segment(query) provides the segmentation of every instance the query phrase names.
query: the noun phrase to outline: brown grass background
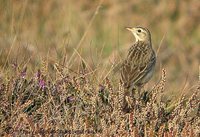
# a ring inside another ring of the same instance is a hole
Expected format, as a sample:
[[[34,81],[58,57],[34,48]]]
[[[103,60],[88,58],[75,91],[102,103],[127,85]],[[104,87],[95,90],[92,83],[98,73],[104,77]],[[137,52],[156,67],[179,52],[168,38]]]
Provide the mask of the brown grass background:
[[[42,67],[44,62],[48,62],[47,73],[53,80],[54,76],[54,65],[58,64],[73,73],[79,70],[81,62],[85,63],[88,70],[95,75],[93,83],[97,85],[101,84],[106,77],[110,78],[114,84],[118,84],[119,80],[119,67],[121,62],[125,56],[128,48],[134,41],[134,37],[124,28],[127,26],[141,26],[148,27],[152,35],[153,48],[157,51],[158,55],[156,70],[155,74],[151,81],[147,84],[146,89],[151,89],[152,86],[160,80],[162,68],[166,69],[166,89],[164,93],[167,99],[175,99],[182,94],[190,95],[198,83],[200,70],[199,66],[200,58],[200,4],[200,0],[170,0],[166,1],[152,0],[147,1],[143,0],[134,1],[128,0],[106,0],[102,1],[96,0],[0,0],[0,77],[1,81],[6,81],[6,79],[14,74],[13,69],[13,65],[17,64],[20,69],[27,67],[28,77],[31,77],[36,71]]]
[[[157,70],[153,79],[150,83],[155,83],[159,78],[161,68],[167,69],[167,84],[168,92],[179,92],[184,88],[191,88],[198,80],[200,53],[200,28],[199,24],[200,20],[200,2],[197,0],[176,0],[162,1],[152,0],[148,1],[110,0],[106,1],[88,0],[58,0],[42,0],[44,1],[36,0],[1,0],[0,9],[0,57],[1,77],[5,77],[5,74],[11,73],[10,68],[11,64],[17,62],[22,69],[26,63],[28,66],[28,72],[33,72],[40,67],[42,59],[48,58],[49,65],[58,62],[72,68],[76,68],[80,61],[80,56],[86,61],[92,70],[98,69],[98,71],[102,75],[106,75],[113,65],[120,64],[120,62],[126,54],[126,51],[134,40],[133,36],[123,28],[127,26],[143,26],[149,28],[152,34],[152,39],[155,51],[159,49],[157,65]],[[73,63],[68,64],[73,53]],[[112,74],[118,77],[118,73]],[[99,82],[103,79],[99,76]],[[105,66],[103,68],[99,66]],[[77,50],[75,49],[80,46]]]

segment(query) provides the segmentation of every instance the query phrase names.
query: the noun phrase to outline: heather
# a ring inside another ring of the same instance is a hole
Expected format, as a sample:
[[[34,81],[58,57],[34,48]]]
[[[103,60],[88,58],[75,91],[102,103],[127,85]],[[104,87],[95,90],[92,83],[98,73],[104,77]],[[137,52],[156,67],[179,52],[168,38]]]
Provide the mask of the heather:
[[[195,0],[187,1],[186,0],[178,1],[169,0],[169,2],[151,0],[147,2],[143,1],[124,1],[116,0],[102,1],[60,0],[40,1],[20,0],[16,1],[8,0],[0,0],[0,95],[0,132],[1,136],[34,136],[38,135],[43,136],[124,136],[147,137],[156,136],[167,137],[180,136],[198,137],[200,123],[199,119],[200,115],[199,90],[200,90],[199,75],[199,60],[200,56],[199,39],[199,2]],[[120,75],[119,71],[122,60],[126,56],[127,50],[134,40],[131,34],[124,29],[127,26],[139,26],[148,26],[152,34],[152,42],[158,58],[155,73],[151,81],[144,87],[142,98],[135,100],[128,98],[129,104],[134,106],[133,110],[129,113],[121,112],[124,92],[123,83],[120,83]]]

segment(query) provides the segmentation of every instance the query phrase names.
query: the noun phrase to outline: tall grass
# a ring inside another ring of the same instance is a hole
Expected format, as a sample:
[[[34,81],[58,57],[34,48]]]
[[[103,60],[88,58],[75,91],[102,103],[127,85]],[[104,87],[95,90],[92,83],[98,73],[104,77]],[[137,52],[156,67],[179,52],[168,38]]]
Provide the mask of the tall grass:
[[[1,136],[12,135],[10,136],[35,135],[59,135],[70,134],[84,136],[89,134],[92,136],[147,136],[199,136],[199,89],[198,70],[200,54],[199,42],[199,12],[198,8],[199,2],[195,0],[159,1],[154,0],[146,1],[124,1],[116,0],[102,1],[60,0],[40,1],[20,0],[16,1],[10,0],[0,0],[0,95],[0,130]],[[151,32],[155,50],[157,50],[158,61],[155,74],[153,78],[144,89],[144,93],[148,93],[148,99],[134,100],[128,98],[130,105],[134,106],[131,113],[126,114],[121,111],[121,106],[123,95],[123,86],[119,81],[119,73],[120,64],[124,57],[129,47],[134,40],[130,34],[123,29],[127,26],[139,26],[147,26]]]

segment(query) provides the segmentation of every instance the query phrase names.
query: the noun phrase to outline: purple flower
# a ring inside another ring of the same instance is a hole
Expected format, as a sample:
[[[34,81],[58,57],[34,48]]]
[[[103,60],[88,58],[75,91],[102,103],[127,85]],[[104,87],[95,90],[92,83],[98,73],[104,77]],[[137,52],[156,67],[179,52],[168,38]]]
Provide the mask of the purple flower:
[[[37,73],[35,75],[36,79],[40,79],[41,75],[41,71],[38,69]]]
[[[23,78],[25,78],[27,70],[27,67],[25,67],[21,73],[20,76]]]
[[[39,87],[43,89],[45,88],[45,84],[46,85],[44,80],[42,79],[40,79],[39,82]]]
[[[68,96],[67,99],[67,103],[70,103],[75,101],[75,97],[73,96]]]
[[[100,84],[99,87],[99,92],[103,92],[105,89],[105,87],[104,86]]]
[[[18,66],[18,64],[16,63],[12,63],[12,67],[16,70]]]

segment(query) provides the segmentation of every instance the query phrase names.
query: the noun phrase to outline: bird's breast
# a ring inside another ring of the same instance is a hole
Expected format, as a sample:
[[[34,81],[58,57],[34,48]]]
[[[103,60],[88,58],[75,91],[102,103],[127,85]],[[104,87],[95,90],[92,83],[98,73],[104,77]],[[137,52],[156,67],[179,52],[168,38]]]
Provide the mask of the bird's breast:
[[[141,66],[142,64],[146,63],[150,60],[152,53],[152,49],[150,45],[142,43],[134,45],[130,48],[127,58],[128,61],[129,59],[130,63],[131,61],[133,65],[137,65]]]

